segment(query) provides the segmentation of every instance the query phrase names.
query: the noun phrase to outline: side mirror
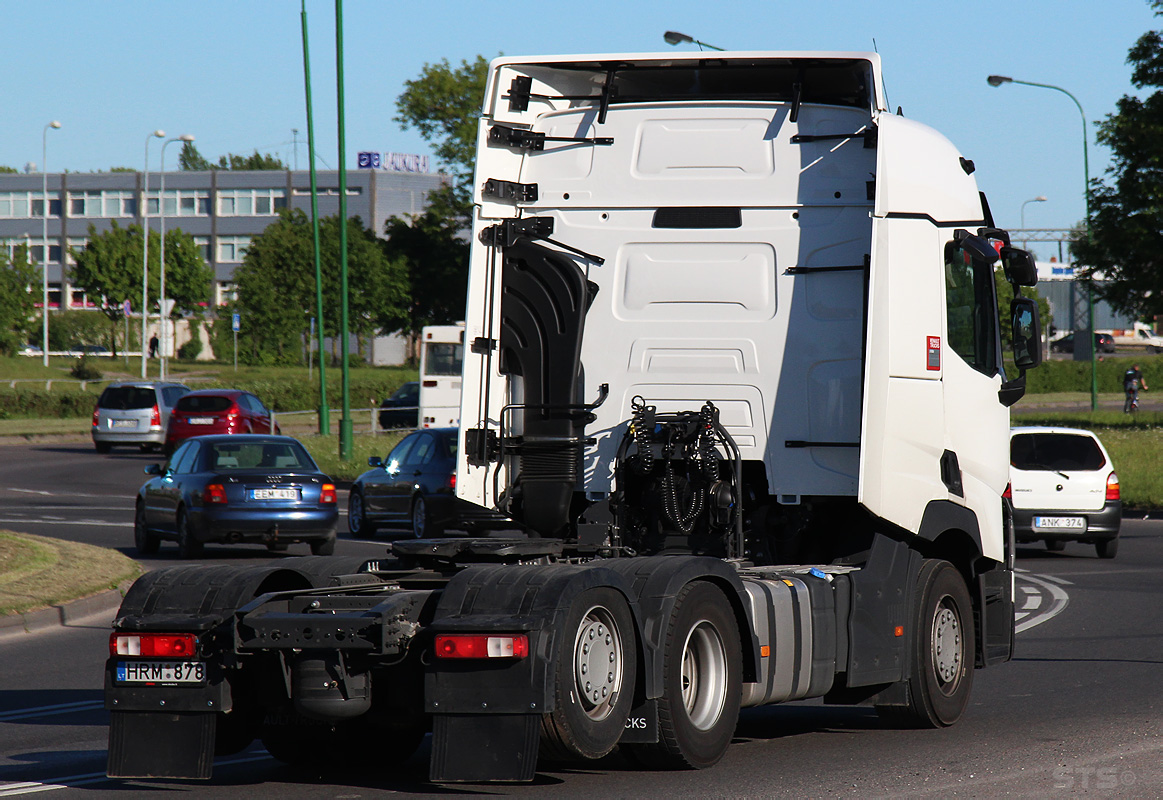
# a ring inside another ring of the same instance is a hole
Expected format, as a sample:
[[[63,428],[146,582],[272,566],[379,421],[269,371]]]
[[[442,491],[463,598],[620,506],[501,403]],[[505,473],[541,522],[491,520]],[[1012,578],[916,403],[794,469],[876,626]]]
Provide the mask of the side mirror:
[[[963,229],[955,229],[954,234],[954,240],[961,249],[969,253],[975,258],[987,264],[994,264],[999,258],[998,252],[987,239]]]
[[[1037,285],[1037,271],[1035,261],[1032,255],[1027,251],[1007,246],[1003,246],[1001,250],[1001,257],[1004,271],[1007,281],[1016,286],[1032,287]]]
[[[1018,297],[1011,300],[1011,319],[1013,342],[1013,353],[1015,366],[1022,371],[1036,368],[1042,361],[1041,330],[1037,303],[1032,298]]]
[[[368,467],[379,467],[383,466],[383,462],[380,456],[372,456],[368,458]]]
[[[148,475],[162,475],[162,465],[155,463],[144,467],[143,472]]]

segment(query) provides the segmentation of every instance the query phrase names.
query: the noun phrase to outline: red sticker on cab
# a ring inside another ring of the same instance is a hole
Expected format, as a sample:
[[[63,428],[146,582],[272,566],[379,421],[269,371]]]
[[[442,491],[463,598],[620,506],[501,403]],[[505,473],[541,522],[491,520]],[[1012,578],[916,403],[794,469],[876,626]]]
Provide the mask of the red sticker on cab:
[[[941,369],[940,358],[940,336],[927,336],[927,370],[932,371],[938,371]]]

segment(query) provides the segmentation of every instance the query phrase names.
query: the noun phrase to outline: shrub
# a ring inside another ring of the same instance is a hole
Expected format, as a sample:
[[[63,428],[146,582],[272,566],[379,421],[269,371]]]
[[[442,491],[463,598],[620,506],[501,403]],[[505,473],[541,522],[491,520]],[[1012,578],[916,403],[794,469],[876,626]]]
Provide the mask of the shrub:
[[[94,366],[86,356],[82,355],[74,364],[70,370],[70,375],[79,380],[99,380],[103,377],[103,373]]]
[[[182,360],[191,361],[196,360],[203,350],[203,346],[200,333],[201,329],[201,321],[196,319],[191,319],[189,323],[190,328],[191,338],[178,349],[178,358]]]

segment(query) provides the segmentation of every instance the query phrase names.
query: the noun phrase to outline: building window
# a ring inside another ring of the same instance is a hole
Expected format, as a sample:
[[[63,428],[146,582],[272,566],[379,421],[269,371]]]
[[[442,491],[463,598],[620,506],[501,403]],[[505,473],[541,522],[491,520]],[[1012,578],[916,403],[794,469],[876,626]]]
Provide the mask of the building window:
[[[31,201],[30,208],[32,217],[41,218],[44,214],[44,207],[43,196],[37,192]],[[49,217],[60,217],[61,213],[61,201],[57,192],[49,192]]]
[[[66,256],[68,265],[75,265],[75,253],[79,253],[84,250],[87,245],[88,241],[86,237],[69,237],[67,241],[68,249]]]
[[[339,191],[338,187],[317,187],[317,196],[339,196]],[[346,196],[357,196],[362,194],[362,187],[357,187],[348,186],[346,192]],[[293,191],[296,196],[309,196],[311,192],[309,188],[295,188]]]
[[[165,190],[165,217],[198,216],[209,216],[209,191],[182,189],[177,190]],[[159,203],[156,191],[151,193],[147,205],[149,210],[149,214],[155,216],[159,214]]]
[[[219,190],[218,195],[218,216],[272,216],[279,209],[287,207],[285,189],[234,189],[232,190]]]
[[[219,236],[217,243],[217,262],[234,263],[241,262],[250,243],[251,237],[247,236]]]
[[[210,264],[211,261],[210,239],[206,236],[192,236],[193,240],[203,260]]]
[[[135,194],[132,190],[88,190],[68,193],[68,208],[70,217],[136,217],[138,205]]]
[[[234,304],[237,300],[237,288],[235,284],[228,282],[219,282],[216,286],[216,296],[215,301],[217,306],[222,306],[228,304]]]
[[[0,194],[0,218],[26,218],[30,216],[30,192],[9,192]]]

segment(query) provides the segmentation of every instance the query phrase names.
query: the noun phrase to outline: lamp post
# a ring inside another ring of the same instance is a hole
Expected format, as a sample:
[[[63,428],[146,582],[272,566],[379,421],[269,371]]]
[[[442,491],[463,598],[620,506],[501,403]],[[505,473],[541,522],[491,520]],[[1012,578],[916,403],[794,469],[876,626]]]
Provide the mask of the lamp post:
[[[172,340],[168,333],[169,319],[169,310],[166,305],[165,224],[164,198],[165,184],[165,171],[164,166],[165,150],[168,145],[178,141],[189,143],[195,141],[195,137],[191,134],[185,134],[178,137],[169,139],[163,143],[160,157],[159,190],[160,276],[159,322],[161,329],[160,366],[159,377],[163,380],[168,379],[168,367],[167,360],[169,345]]]
[[[1040,195],[1036,197],[1023,202],[1021,205],[1021,226],[1024,232],[1026,225],[1025,227],[1024,214],[1026,205],[1033,202],[1047,202],[1047,197],[1043,195]],[[1028,241],[1024,241],[1023,245],[1023,249],[1028,249]]]
[[[148,341],[146,337],[148,320],[148,240],[149,236],[148,219],[148,151],[151,138],[164,138],[166,133],[162,130],[158,129],[148,135],[145,141],[145,160],[144,165],[142,199],[143,255],[142,299],[141,310],[142,315],[141,332],[141,376],[144,380],[147,376]]]
[[[673,46],[683,43],[692,43],[697,45],[701,49],[705,48],[718,51],[722,51],[725,49],[698,40],[686,34],[674,31],[666,31],[664,34],[664,40],[669,44]]]
[[[1062,93],[1071,99],[1079,111],[1082,123],[1084,166],[1084,192],[1085,226],[1086,234],[1089,239],[1090,229],[1088,136],[1086,115],[1078,99],[1070,92],[1060,86],[1018,80],[1007,76],[991,75],[986,78],[989,85],[996,87],[1010,83],[1049,89]],[[1087,307],[1087,325],[1091,340],[1089,344],[1091,367],[1091,411],[1097,410],[1097,378],[1096,355],[1093,339],[1094,313],[1093,290],[1088,288]]]
[[[61,123],[54,120],[44,126],[42,133],[42,201],[43,205],[42,250],[42,271],[43,275],[42,288],[42,340],[43,366],[47,367],[49,363],[49,294],[48,271],[48,223],[49,207],[47,191],[47,133],[49,129],[61,129]],[[62,291],[63,289],[63,272],[62,274]]]

